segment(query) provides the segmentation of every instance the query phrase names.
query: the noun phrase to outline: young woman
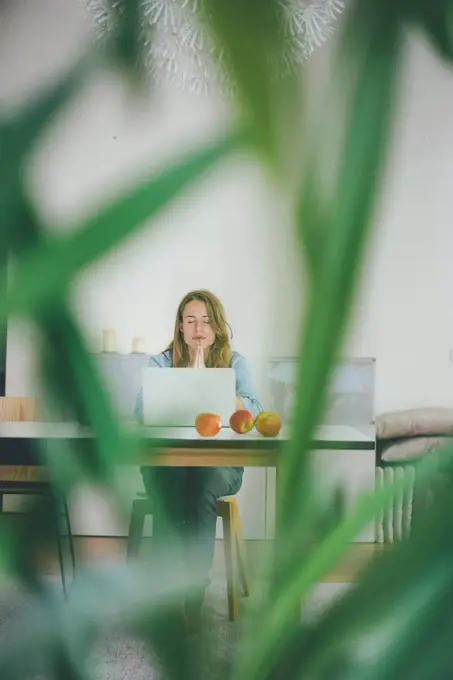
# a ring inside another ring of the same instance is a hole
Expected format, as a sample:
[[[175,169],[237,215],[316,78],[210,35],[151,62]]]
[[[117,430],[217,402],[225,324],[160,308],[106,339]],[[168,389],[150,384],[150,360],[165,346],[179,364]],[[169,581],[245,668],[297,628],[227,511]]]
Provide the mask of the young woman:
[[[190,555],[196,557],[194,567],[200,580],[200,595],[186,603],[186,615],[193,621],[200,613],[214,552],[217,516],[215,503],[220,497],[237,493],[242,485],[243,468],[214,467],[188,468],[141,468],[146,492],[152,496],[152,478],[159,492],[153,517],[153,544],[155,549],[175,541],[189,549],[186,559],[190,560]],[[234,368],[236,373],[236,409],[248,409],[255,417],[263,409],[254,392],[250,370],[244,357],[231,349],[227,322],[223,305],[215,295],[205,289],[189,292],[180,302],[176,316],[173,340],[167,349],[160,354],[150,357],[149,365],[153,367],[181,367]],[[142,397],[140,392],[138,396],[136,411],[138,420],[142,422]]]

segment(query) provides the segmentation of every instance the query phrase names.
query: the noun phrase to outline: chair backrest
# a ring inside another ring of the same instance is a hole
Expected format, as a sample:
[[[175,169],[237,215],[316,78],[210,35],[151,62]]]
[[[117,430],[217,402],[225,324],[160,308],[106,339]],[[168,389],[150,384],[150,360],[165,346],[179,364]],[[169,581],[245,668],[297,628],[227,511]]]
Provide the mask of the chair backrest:
[[[0,397],[0,422],[28,422],[38,420],[39,412],[38,403],[38,399],[33,397]]]

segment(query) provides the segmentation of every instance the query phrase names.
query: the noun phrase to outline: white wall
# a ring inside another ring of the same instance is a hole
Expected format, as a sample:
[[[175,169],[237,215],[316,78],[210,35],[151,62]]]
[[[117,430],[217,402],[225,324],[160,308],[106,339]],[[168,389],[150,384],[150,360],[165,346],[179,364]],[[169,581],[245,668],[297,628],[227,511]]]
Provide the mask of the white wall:
[[[388,170],[376,222],[376,230],[371,244],[363,278],[363,286],[350,342],[351,353],[377,356],[377,411],[425,405],[453,406],[453,365],[449,360],[449,351],[453,343],[453,270],[450,262],[453,249],[453,231],[451,227],[453,212],[453,158],[451,151],[453,140],[453,73],[442,65],[422,41],[412,40],[409,48]]]
[[[75,287],[73,299],[80,321],[90,337],[99,335],[102,328],[116,328],[120,349],[128,352],[133,335],[145,335],[148,351],[159,351],[170,339],[176,305],[187,289],[208,286],[223,299],[235,333],[234,345],[250,358],[258,388],[266,405],[265,361],[269,355],[295,354],[304,295],[293,233],[274,191],[253,160],[238,156],[218,168],[127,244],[81,276]],[[452,276],[450,263],[453,243],[450,221],[453,210],[453,126],[453,78],[418,37],[411,41],[388,171],[346,350],[349,355],[377,357],[377,411],[434,404],[453,405],[453,364],[448,361],[449,348],[453,347]],[[110,75],[94,79],[35,156],[29,184],[54,228],[68,228],[92,206],[146,168],[158,168],[226,127],[229,110],[216,98],[207,99],[169,88],[142,100],[138,109],[132,106],[130,93]],[[12,30],[0,29],[0,61],[6,64],[0,84],[0,102],[17,101],[23,92],[68,63],[87,38],[80,2],[45,0],[54,13],[50,23],[43,9],[30,0],[21,4],[37,16]],[[7,394],[35,394],[33,352],[37,339],[21,324],[11,324],[8,340]],[[311,59],[312,74],[323,71],[329,52],[328,47]],[[255,493],[264,495],[264,476]],[[250,529],[257,519],[250,517]]]

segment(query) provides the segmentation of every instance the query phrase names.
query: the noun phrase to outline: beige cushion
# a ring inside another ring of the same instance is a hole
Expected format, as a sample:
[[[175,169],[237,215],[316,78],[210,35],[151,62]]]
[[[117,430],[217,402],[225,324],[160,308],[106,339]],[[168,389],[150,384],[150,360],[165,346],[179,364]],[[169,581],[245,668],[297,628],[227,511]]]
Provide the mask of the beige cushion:
[[[411,437],[423,435],[453,435],[453,409],[437,407],[438,408],[424,408],[403,410],[386,413],[379,415],[376,420],[376,437],[379,439],[392,439],[404,437]]]
[[[439,451],[443,446],[453,443],[453,437],[435,436],[421,436],[398,440],[385,445],[382,451],[381,459],[386,462],[400,462],[417,460],[427,454]]]

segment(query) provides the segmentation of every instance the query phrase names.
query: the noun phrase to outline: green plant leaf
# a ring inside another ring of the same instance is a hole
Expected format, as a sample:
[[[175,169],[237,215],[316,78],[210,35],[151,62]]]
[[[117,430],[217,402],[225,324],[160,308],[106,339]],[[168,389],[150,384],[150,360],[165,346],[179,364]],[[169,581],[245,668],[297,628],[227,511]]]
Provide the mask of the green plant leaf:
[[[351,680],[358,677],[368,680],[377,680],[383,677],[389,680],[405,677],[421,679],[426,677],[447,678],[451,672],[452,664],[449,648],[444,646],[444,633],[451,631],[450,600],[453,590],[453,579],[451,565],[453,555],[449,536],[453,512],[452,493],[453,487],[452,448],[446,468],[447,482],[442,487],[437,481],[435,502],[414,525],[410,539],[396,545],[367,567],[356,584],[314,625],[300,627],[299,632],[294,638],[292,651],[286,650],[286,656],[292,657],[291,666],[285,669],[291,676],[303,673],[314,680],[326,679],[334,671],[338,680]]]
[[[44,344],[44,364],[48,384],[63,410],[79,417],[79,421],[91,426],[95,438],[94,442],[99,449],[99,458],[92,456],[89,461],[93,471],[102,472],[106,479],[115,462],[123,459],[132,443],[132,439],[123,440],[119,426],[115,418],[93,358],[88,352],[80,332],[62,298],[63,287],[56,300],[43,311],[38,311],[33,315],[43,334]],[[16,219],[16,227],[11,240],[12,253],[22,261],[24,257],[31,256],[42,247],[46,248],[47,240],[33,207],[26,196],[22,194],[17,200]]]
[[[64,302],[60,300],[43,312],[33,315],[43,336],[43,349],[44,385],[49,388],[48,396],[52,403],[57,403],[59,420],[62,414],[88,426],[93,438],[70,441],[51,440],[42,444],[36,452],[41,461],[51,472],[51,484],[57,494],[68,494],[83,476],[93,478],[115,491],[116,511],[125,517],[129,508],[119,483],[117,466],[138,458],[138,441],[131,436],[123,433],[117,421],[94,360],[88,352],[80,332]],[[40,230],[40,224],[27,197],[22,195],[21,203],[17,205],[15,229],[11,243],[13,254],[19,257],[34,247],[39,247],[40,241],[44,236]],[[45,522],[41,532],[37,528],[33,537],[41,537],[48,545]],[[34,564],[30,562],[30,572],[24,571],[22,578],[32,582]],[[151,452],[153,443],[151,439],[147,445]],[[27,560],[21,557],[21,565],[27,565]]]
[[[0,165],[0,170],[2,181],[6,180],[17,172],[20,165],[45,127],[59,114],[63,105],[67,104],[87,75],[91,60],[90,56],[86,56],[67,72],[62,78],[42,92],[34,100],[29,101],[12,111],[4,111],[0,123],[0,147],[2,151],[2,161]]]
[[[288,591],[296,580],[306,593],[319,573],[317,567],[311,574],[300,565],[301,581],[288,546],[293,541],[304,542],[311,533],[313,516],[317,513],[316,483],[313,478],[310,451],[317,425],[321,419],[328,380],[336,361],[362,259],[387,147],[397,75],[401,30],[400,15],[385,2],[374,0],[366,6],[371,11],[350,15],[350,25],[345,28],[345,36],[353,33],[359,19],[362,33],[356,37],[357,47],[349,50],[349,59],[353,61],[361,47],[363,58],[358,65],[354,63],[356,81],[352,93],[344,145],[332,206],[325,212],[331,219],[325,234],[322,257],[312,265],[312,287],[301,346],[298,381],[298,397],[294,413],[292,439],[286,449],[277,482],[278,490],[276,549],[269,600],[264,602],[262,612],[272,610],[279,612],[273,617],[264,616],[265,623],[256,634],[255,645],[244,651],[244,663],[240,665],[239,678],[258,679],[282,642],[282,632],[293,626],[298,600],[286,598],[280,609],[279,596]],[[342,535],[340,528],[332,533],[337,540],[334,550],[337,556],[343,551],[350,536]],[[310,227],[310,241],[307,245],[307,253],[314,253]],[[305,234],[302,224],[300,230],[303,240]],[[301,195],[308,196],[306,190],[302,188]]]
[[[259,633],[255,633],[254,643],[248,642],[248,647],[243,649],[243,657],[240,661],[238,677],[261,677],[267,667],[272,667],[280,657],[297,623],[301,606],[316,583],[320,582],[324,575],[337,564],[346,547],[352,543],[363,528],[375,520],[379,513],[391,506],[396,496],[411,488],[411,479],[403,477],[378,490],[362,494],[353,509],[338,521],[337,525],[317,544],[306,544],[306,553],[309,557],[304,564],[299,554],[296,568],[289,569],[286,565],[285,578],[278,589],[271,590],[272,602],[264,600],[263,606],[267,612],[266,616],[260,615],[261,623]],[[439,470],[449,470],[452,466],[453,452],[447,449],[440,469],[436,461],[428,459],[420,461],[417,467],[417,489],[425,490],[435,477]],[[284,534],[279,546],[285,554],[292,555],[291,547],[296,539],[293,534]],[[258,657],[260,665],[252,669],[257,675],[251,675],[252,666],[256,661]]]
[[[322,416],[327,385],[337,358],[363,256],[366,239],[371,223],[373,208],[380,181],[392,116],[394,91],[398,72],[401,19],[399,12],[375,0],[367,0],[352,12],[344,30],[344,60],[352,61],[356,76],[355,85],[351,89],[347,129],[337,176],[336,189],[330,204],[320,212],[319,203],[314,180],[324,170],[317,167],[314,152],[310,157],[314,167],[308,170],[306,182],[302,188],[299,215],[300,237],[311,265],[311,292],[300,354],[298,384],[304,386],[295,407],[295,427],[279,477],[281,505],[277,519],[282,524],[278,535],[297,536],[299,541],[311,533],[311,519],[317,512],[316,486],[312,478],[310,449],[316,427]],[[347,66],[339,60],[331,78],[335,85]],[[315,234],[323,248],[322,253],[317,250]],[[287,578],[283,562],[276,570],[283,569],[283,581]],[[286,551],[277,550],[280,562]],[[350,35],[355,38],[351,46]]]
[[[45,335],[47,348],[45,362],[47,378],[61,404],[75,409],[79,422],[89,427],[96,439],[97,456],[92,456],[86,461],[91,471],[112,484],[111,475],[114,466],[128,459],[127,450],[132,443],[131,438],[123,438],[119,424],[115,417],[112,405],[103,386],[99,371],[82,338],[79,330],[67,308],[61,303],[55,305],[51,313],[41,318],[40,325]]]
[[[452,0],[437,0],[433,3],[432,0],[406,0],[404,3],[408,17],[425,32],[428,38],[439,52],[444,59],[451,62],[453,59],[453,4]]]
[[[174,199],[235,148],[243,138],[230,137],[214,143],[209,147],[190,154],[186,159],[155,177],[150,178],[89,218],[71,233],[48,239],[23,257],[17,265],[13,282],[7,296],[0,300],[0,325],[9,315],[27,313],[49,307],[81,270],[143,226],[148,220],[154,217]]]
[[[285,50],[287,45],[282,28],[283,18],[283,6],[278,0],[249,0],[245,3],[241,0],[205,0],[201,5],[200,18],[209,28],[213,37],[219,67],[231,77],[233,90],[237,95],[257,149],[280,171],[284,168],[282,156],[288,149],[288,130],[291,129],[291,152],[295,151],[299,128],[295,127],[300,121],[295,119],[294,110],[300,118],[300,81],[292,74],[282,78]]]
[[[130,77],[134,79],[143,72],[142,46],[142,4],[141,0],[107,0],[109,11],[111,15],[111,22],[114,28],[113,33],[110,38],[111,50],[112,57],[120,66],[125,67]]]
[[[311,478],[308,470],[310,445],[317,425],[322,416],[326,386],[337,358],[362,261],[384,163],[391,123],[398,70],[401,23],[397,13],[387,12],[388,4],[374,0],[375,6],[362,40],[366,48],[366,57],[360,66],[351,103],[341,163],[338,169],[337,185],[332,206],[328,213],[331,219],[323,245],[323,254],[312,283],[313,287],[305,323],[305,332],[301,345],[298,382],[304,388],[299,391],[300,397],[295,407],[295,427],[279,480],[282,504],[280,518],[282,525],[288,527],[295,519],[294,508],[304,509],[303,499]],[[304,229],[301,216],[300,236],[304,239]],[[305,488],[300,486],[299,480],[305,481]]]
[[[315,281],[321,266],[328,226],[332,217],[328,215],[329,208],[324,204],[320,196],[319,179],[316,175],[317,171],[313,160],[305,178],[298,206],[298,222],[301,226],[298,232],[300,245],[305,255],[305,260],[311,282],[311,286],[315,286]]]
[[[16,204],[18,195],[21,191],[22,171],[27,157],[43,131],[55,118],[75,93],[83,81],[91,63],[91,56],[87,55],[83,58],[62,77],[56,84],[49,87],[32,101],[28,101],[13,111],[3,111],[0,121],[0,147],[1,151],[0,174],[0,242],[2,255],[7,252],[9,238],[14,236]]]

